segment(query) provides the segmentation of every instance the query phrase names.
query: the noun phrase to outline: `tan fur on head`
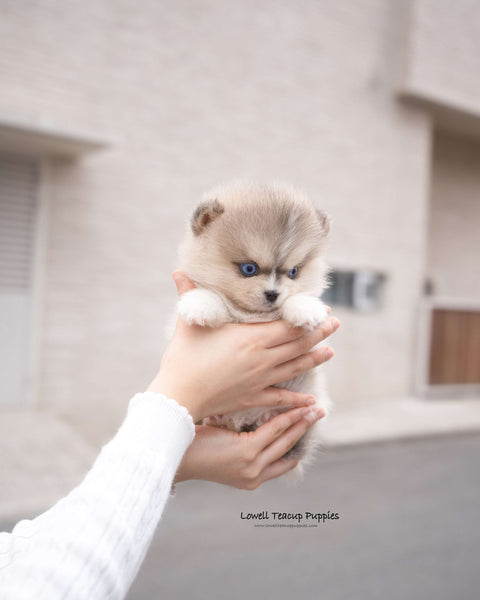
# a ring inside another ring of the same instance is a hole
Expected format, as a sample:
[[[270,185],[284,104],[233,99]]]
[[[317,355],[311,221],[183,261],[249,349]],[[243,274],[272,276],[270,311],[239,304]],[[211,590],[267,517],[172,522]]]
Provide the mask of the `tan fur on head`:
[[[301,292],[319,296],[326,285],[326,266],[323,260],[326,239],[329,229],[329,219],[325,213],[316,209],[305,196],[287,185],[271,184],[237,183],[214,189],[195,210],[191,222],[191,229],[181,251],[181,267],[196,284],[223,295],[232,306],[244,314],[259,315],[258,320],[271,320],[278,317],[277,310],[288,296]],[[250,260],[259,266],[259,274],[249,278],[242,275],[239,265]],[[265,291],[275,289],[280,296],[274,306],[265,301]],[[298,277],[289,280],[287,273],[294,267],[298,268]]]
[[[214,220],[223,213],[224,209],[222,205],[215,199],[209,201],[203,202],[198,206],[193,215],[191,221],[191,227],[194,234],[198,235]]]
[[[327,214],[323,211],[322,210],[316,209],[317,214],[320,222],[323,229],[324,235],[328,234],[330,230],[330,219]]]

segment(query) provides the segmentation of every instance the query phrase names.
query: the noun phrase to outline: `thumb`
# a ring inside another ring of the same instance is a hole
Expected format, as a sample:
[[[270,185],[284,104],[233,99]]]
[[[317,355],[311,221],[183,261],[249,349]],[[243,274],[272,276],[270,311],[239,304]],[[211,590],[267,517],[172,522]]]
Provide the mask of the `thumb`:
[[[177,292],[179,296],[186,292],[190,290],[195,289],[195,285],[187,276],[183,271],[179,270],[172,271],[172,277],[174,281],[177,288]]]

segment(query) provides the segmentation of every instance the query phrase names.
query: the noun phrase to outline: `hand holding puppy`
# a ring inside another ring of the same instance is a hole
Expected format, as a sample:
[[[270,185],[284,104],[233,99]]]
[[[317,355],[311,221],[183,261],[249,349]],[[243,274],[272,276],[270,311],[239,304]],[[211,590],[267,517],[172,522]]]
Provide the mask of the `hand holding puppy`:
[[[185,454],[175,477],[175,483],[193,479],[210,481],[252,491],[266,481],[281,476],[297,466],[298,460],[282,458],[298,441],[312,425],[324,416],[324,410],[306,404],[309,396],[267,386],[273,374],[268,370],[268,378],[262,382],[259,373],[255,374],[256,385],[251,386],[251,392],[236,402],[235,387],[242,378],[246,378],[249,372],[241,366],[250,364],[248,360],[238,366],[235,349],[241,345],[250,348],[252,362],[260,360],[259,354],[267,351],[273,336],[283,347],[275,355],[277,360],[288,359],[278,365],[282,377],[290,377],[290,370],[308,368],[308,361],[313,360],[316,365],[329,359],[324,353],[329,348],[322,348],[316,355],[303,362],[305,354],[317,343],[317,337],[302,330],[292,337],[292,329],[288,327],[278,330],[275,322],[263,324],[224,326],[228,332],[221,333],[222,329],[207,329],[194,325],[188,326],[180,320],[175,333],[176,343],[162,362],[158,375],[149,387],[150,391],[164,393],[186,406],[196,420],[207,414],[218,414],[220,409],[206,395],[202,380],[216,380],[217,397],[222,405],[226,402],[237,410],[246,400],[253,405],[259,404],[260,400],[278,405],[298,406],[275,417],[254,431],[237,433],[223,428],[197,425],[195,438]],[[186,372],[185,367],[193,353],[188,347],[192,330],[199,337],[195,343],[202,345],[201,354],[206,360]],[[180,271],[173,274],[179,295],[194,288],[193,283]],[[332,318],[329,324],[325,322],[319,339],[325,338],[338,327],[338,321]],[[220,338],[208,348],[209,335]],[[217,366],[215,352],[220,352],[221,367]],[[228,362],[233,362],[234,380],[228,381],[233,367]],[[198,393],[190,397],[189,390],[196,387]],[[194,407],[196,399],[202,407],[198,412]],[[242,384],[248,389],[247,381]],[[256,330],[262,328],[263,334]]]
[[[282,458],[298,441],[312,425],[325,415],[323,409],[316,407],[300,407],[281,413],[252,432],[236,432],[223,428],[200,425],[196,425],[196,435],[193,442],[186,452],[175,477],[175,483],[192,479],[199,479],[223,484],[242,489],[254,490],[267,480],[279,477],[296,467],[299,459],[291,458]]]
[[[174,336],[163,356],[158,374],[147,390],[163,393],[187,408],[195,422],[205,417],[257,406],[280,407],[295,407],[307,405],[310,395],[270,386],[299,375],[326,361],[334,355],[330,347],[312,348],[336,330],[340,324],[336,318],[329,318],[312,331],[290,326],[280,320],[267,323],[237,324],[227,324],[215,329],[186,324],[179,318]],[[179,295],[194,288],[193,284],[180,270],[173,273]]]

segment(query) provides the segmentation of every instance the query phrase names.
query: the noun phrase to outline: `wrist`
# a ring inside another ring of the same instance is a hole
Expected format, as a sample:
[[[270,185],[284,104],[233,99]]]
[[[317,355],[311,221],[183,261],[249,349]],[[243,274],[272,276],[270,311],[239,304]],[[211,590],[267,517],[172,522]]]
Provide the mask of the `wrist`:
[[[181,463],[176,473],[173,481],[173,485],[189,480],[191,478],[185,473],[185,469],[181,466],[183,465]]]
[[[195,425],[195,439],[185,453],[174,477],[174,484],[197,479],[205,479],[205,468],[208,467],[210,461],[208,453],[204,453],[210,446],[208,443],[208,438],[204,435],[207,428],[201,425]]]
[[[176,386],[162,377],[159,373],[149,386],[146,391],[162,394],[176,401],[180,405],[186,408],[191,416],[194,423],[198,422],[204,416],[201,411],[197,401],[192,399],[193,394],[185,391],[180,386]]]

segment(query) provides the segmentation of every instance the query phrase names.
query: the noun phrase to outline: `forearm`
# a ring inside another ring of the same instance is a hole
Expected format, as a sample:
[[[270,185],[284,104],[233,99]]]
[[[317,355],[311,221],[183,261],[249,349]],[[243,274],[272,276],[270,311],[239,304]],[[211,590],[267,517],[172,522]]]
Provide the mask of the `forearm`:
[[[32,521],[21,521],[10,534],[0,533],[0,589],[5,597],[45,599],[119,599],[124,598],[143,560],[168,497],[174,476],[185,451],[194,438],[195,430],[190,415],[174,401],[152,394],[138,394],[131,402],[127,417],[116,435],[102,450],[94,465],[81,484],[49,510]]]

